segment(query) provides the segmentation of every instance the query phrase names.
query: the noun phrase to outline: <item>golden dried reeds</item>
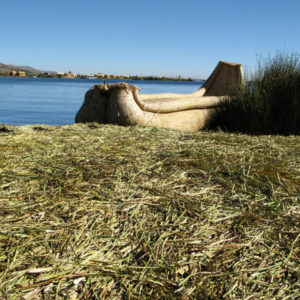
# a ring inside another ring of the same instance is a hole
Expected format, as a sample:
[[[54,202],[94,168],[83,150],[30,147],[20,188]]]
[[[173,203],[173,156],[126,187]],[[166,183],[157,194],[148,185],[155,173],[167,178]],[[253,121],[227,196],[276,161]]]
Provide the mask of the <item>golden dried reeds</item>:
[[[300,252],[300,137],[252,136],[213,132],[183,133],[178,131],[93,124],[78,124],[60,127],[38,125],[21,127],[1,126],[0,137],[0,299],[216,299],[294,299],[299,296]]]

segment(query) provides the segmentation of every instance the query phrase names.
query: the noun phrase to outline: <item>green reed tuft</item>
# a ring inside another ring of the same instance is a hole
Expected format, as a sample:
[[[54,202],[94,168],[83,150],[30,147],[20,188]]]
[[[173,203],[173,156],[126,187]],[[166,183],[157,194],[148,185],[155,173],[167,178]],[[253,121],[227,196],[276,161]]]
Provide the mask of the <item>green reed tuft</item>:
[[[223,105],[219,110],[217,125],[224,130],[251,133],[260,133],[282,134],[286,135],[293,134],[300,134],[300,56],[296,53],[289,54],[283,53],[277,53],[274,57],[261,60],[258,64],[257,70],[246,87],[238,87],[231,92],[230,99],[225,101]]]

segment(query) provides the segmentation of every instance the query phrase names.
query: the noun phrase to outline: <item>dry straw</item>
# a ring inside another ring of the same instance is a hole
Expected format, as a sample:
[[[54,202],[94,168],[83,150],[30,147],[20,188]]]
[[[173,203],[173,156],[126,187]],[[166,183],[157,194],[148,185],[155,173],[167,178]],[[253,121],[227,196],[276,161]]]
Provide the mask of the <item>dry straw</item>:
[[[250,136],[213,132],[185,133],[147,128],[76,124],[63,127],[32,126],[24,127],[0,127],[0,299],[211,299],[294,299],[299,296],[300,252],[300,213],[299,208],[300,176],[300,137]]]

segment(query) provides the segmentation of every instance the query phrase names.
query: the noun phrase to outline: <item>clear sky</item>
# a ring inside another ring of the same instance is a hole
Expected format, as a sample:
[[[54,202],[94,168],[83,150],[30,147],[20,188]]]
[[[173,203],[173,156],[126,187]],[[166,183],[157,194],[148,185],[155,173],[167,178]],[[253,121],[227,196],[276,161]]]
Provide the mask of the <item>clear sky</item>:
[[[79,73],[104,73],[128,75],[149,75],[180,76],[198,78],[207,78],[219,60],[242,63],[250,71],[256,64],[258,56],[274,55],[277,51],[300,52],[300,0],[178,0],[79,0],[0,0],[0,62],[7,64],[28,65],[39,69]]]

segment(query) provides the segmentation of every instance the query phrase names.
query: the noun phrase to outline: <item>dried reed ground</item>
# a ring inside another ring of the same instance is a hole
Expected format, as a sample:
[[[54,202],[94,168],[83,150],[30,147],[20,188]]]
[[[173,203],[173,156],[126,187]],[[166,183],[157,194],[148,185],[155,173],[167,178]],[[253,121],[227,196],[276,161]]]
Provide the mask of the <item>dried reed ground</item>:
[[[299,203],[300,181],[300,137],[252,136],[211,132],[188,133],[147,128],[76,124],[64,127],[36,126],[0,128],[0,299],[115,299],[294,299],[300,295],[300,216]]]

